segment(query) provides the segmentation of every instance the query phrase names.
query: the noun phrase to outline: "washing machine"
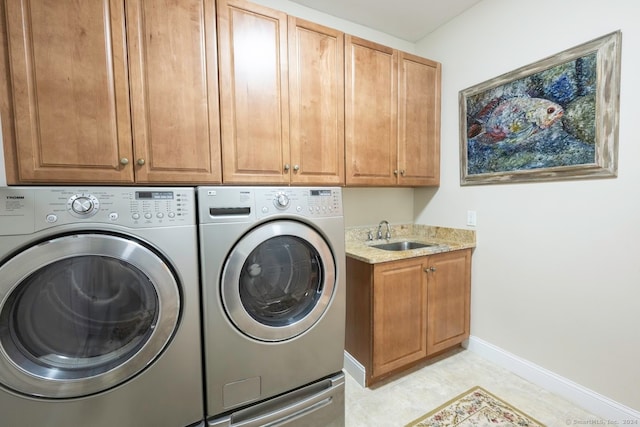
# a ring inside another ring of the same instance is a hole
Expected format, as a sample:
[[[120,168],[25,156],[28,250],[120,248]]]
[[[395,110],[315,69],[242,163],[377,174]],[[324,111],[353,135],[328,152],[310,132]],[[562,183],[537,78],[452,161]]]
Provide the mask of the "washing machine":
[[[206,412],[209,426],[286,424],[298,420],[292,425],[321,426],[344,424],[344,385],[343,366],[345,322],[345,243],[341,188],[335,187],[199,187],[197,191],[199,218],[200,255],[202,286]]]
[[[195,188],[57,187],[0,187],[0,423],[4,427],[44,426],[50,427],[203,426],[204,410],[202,379],[200,311]]]

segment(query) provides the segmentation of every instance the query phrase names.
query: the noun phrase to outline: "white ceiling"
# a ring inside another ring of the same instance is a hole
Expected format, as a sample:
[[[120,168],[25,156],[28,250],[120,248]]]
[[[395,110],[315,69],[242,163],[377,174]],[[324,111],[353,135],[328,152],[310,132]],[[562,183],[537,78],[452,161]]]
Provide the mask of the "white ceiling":
[[[417,42],[428,34],[482,0],[342,0],[291,0],[291,1],[328,14],[356,23],[363,25],[411,42]]]

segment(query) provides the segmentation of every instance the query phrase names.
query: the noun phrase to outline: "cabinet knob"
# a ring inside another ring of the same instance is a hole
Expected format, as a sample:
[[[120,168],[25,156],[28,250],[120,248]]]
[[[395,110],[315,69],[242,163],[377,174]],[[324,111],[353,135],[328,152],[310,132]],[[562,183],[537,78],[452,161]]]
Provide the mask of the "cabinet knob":
[[[288,163],[284,165],[284,171],[286,172],[290,170],[290,166]]]
[[[294,165],[293,169],[295,172],[299,171],[300,168],[299,165]]]
[[[141,158],[139,159],[138,159],[136,163],[140,166],[144,165],[145,164],[145,160]]]
[[[129,163],[129,159],[124,157],[120,159],[120,164],[123,165],[127,165]]]
[[[394,170],[393,172],[396,177],[398,174],[398,170]]]
[[[401,171],[400,169],[400,173],[403,177],[405,175],[405,171],[403,168]]]
[[[433,272],[437,271],[435,267],[425,267],[424,270],[426,273]]]

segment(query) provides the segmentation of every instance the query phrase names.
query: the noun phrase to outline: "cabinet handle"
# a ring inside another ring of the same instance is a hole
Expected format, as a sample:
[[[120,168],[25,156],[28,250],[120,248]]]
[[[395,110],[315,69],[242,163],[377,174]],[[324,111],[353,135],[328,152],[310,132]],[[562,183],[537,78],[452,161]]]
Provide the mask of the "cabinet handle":
[[[145,160],[141,158],[139,159],[138,159],[136,163],[140,166],[144,165],[145,164]]]
[[[424,270],[426,273],[433,272],[437,271],[435,267],[425,267]]]
[[[290,170],[290,166],[288,163],[284,165],[284,171],[287,172]]]
[[[120,164],[123,165],[127,165],[129,163],[129,159],[124,157],[120,159]]]
[[[299,165],[294,165],[293,169],[295,172],[299,171],[300,168]]]

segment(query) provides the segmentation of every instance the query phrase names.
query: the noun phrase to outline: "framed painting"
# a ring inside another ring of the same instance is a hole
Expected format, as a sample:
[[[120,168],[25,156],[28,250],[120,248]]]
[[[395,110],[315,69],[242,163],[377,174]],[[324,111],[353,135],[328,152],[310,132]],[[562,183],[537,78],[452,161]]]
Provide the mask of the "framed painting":
[[[610,177],[617,176],[618,127],[619,109],[621,32],[617,31],[461,91],[459,95],[460,113],[460,167],[461,185],[472,185],[519,182]]]

